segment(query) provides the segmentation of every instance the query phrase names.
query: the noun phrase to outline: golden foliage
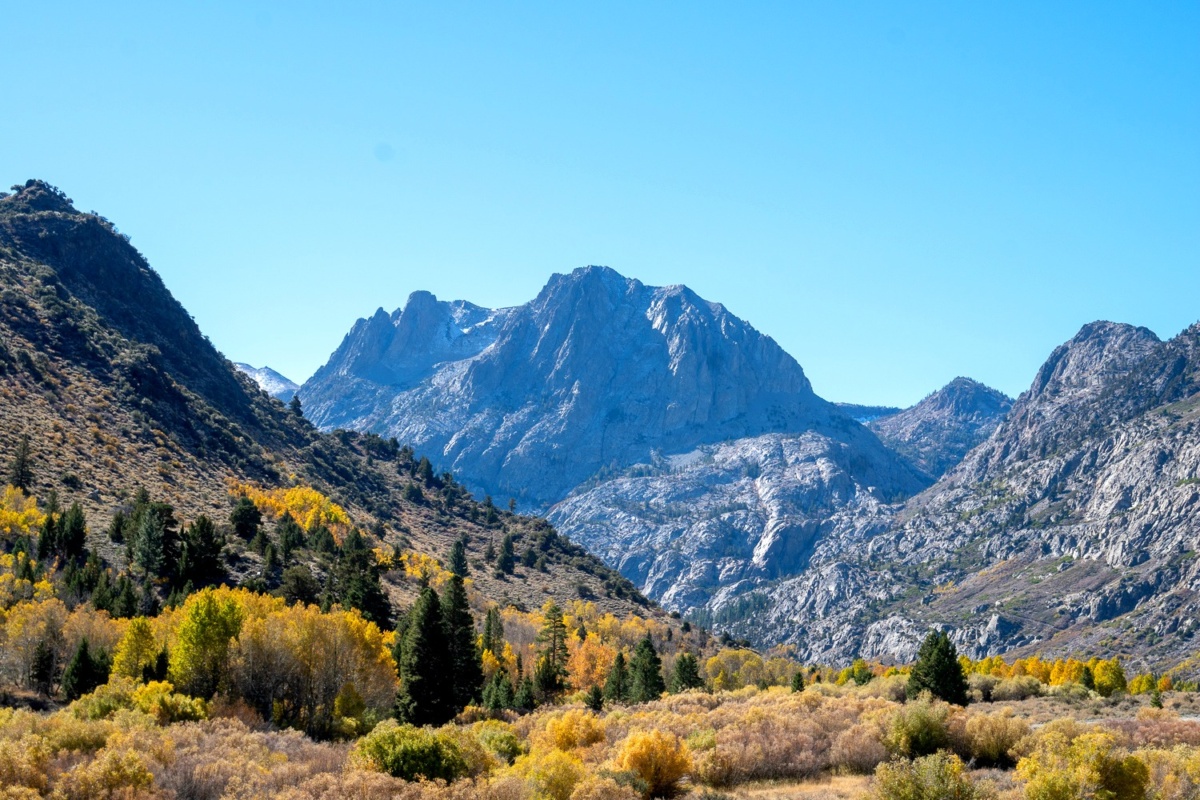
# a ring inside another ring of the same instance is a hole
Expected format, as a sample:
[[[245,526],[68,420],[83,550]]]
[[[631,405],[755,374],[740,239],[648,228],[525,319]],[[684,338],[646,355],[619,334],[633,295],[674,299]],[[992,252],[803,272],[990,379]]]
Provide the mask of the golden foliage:
[[[327,526],[338,542],[349,531],[351,521],[346,511],[323,494],[312,487],[303,486],[275,489],[266,489],[252,484],[229,480],[230,494],[249,499],[263,514],[272,519],[278,519],[288,512],[304,530],[311,530],[320,525]]]
[[[13,486],[6,486],[0,498],[0,538],[11,539],[20,536],[29,536],[38,531],[45,522],[46,516],[38,508],[36,499],[28,495],[22,490]]]
[[[615,760],[616,765],[619,769],[636,773],[648,787],[648,797],[671,797],[677,792],[679,782],[692,768],[692,760],[686,744],[679,739],[675,734],[654,729],[631,732],[621,745]]]

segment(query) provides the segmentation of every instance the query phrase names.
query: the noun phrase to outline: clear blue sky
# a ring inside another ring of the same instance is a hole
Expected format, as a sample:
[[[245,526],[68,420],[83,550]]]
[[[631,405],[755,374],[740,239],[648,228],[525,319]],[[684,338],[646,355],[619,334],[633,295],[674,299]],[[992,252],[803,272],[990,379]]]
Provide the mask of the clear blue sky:
[[[232,358],[272,366],[300,381],[324,361],[356,318],[400,305],[415,288],[495,307],[532,299],[551,273],[601,263],[651,284],[686,283],[774,337],[803,364],[819,394],[837,400],[906,405],[961,373],[1015,394],[1024,389],[1050,350],[1091,319],[1108,318],[1145,325],[1168,337],[1200,317],[1200,3],[819,4],[687,3],[22,3],[1,1],[5,60],[0,153],[6,184],[41,176],[114,221],[145,254],[219,348]]]

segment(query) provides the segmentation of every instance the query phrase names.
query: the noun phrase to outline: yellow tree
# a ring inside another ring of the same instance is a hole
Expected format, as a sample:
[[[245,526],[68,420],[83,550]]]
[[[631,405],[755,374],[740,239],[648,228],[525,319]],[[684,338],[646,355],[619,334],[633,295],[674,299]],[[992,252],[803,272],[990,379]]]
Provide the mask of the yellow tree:
[[[601,642],[597,634],[589,632],[583,642],[574,637],[570,640],[567,666],[569,683],[577,690],[587,689],[593,686],[603,686],[616,655],[616,649]]]
[[[115,652],[112,665],[112,673],[138,679],[142,678],[144,667],[153,666],[161,648],[146,617],[138,617],[131,620]]]

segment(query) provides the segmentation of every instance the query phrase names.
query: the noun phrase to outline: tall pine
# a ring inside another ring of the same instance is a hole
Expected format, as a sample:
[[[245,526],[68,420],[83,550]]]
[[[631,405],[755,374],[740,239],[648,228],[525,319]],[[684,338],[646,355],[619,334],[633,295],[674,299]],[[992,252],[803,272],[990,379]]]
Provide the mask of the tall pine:
[[[452,680],[452,694],[456,713],[479,698],[483,680],[481,655],[477,646],[473,617],[470,610],[463,578],[460,574],[452,574],[442,599],[443,616],[447,633],[448,655]]]
[[[407,626],[402,642],[396,643],[399,653],[398,670],[401,683],[396,702],[397,716],[403,721],[419,726],[444,724],[455,716],[454,699],[447,632],[438,594],[430,587],[426,585],[407,617]]]
[[[29,435],[25,434],[18,441],[17,448],[7,474],[7,483],[24,491],[28,492],[33,482],[33,474],[31,464]]]
[[[968,685],[954,645],[945,631],[931,631],[924,640],[918,652],[918,658],[911,671],[906,687],[906,693],[909,698],[914,698],[928,690],[933,696],[954,704],[966,705],[968,701],[967,694]]]
[[[665,690],[661,667],[661,662],[648,633],[636,646],[630,662],[630,688],[629,693],[631,702],[641,703],[659,699]]]
[[[672,677],[672,691],[677,693],[704,686],[704,681],[700,674],[699,663],[697,657],[689,652],[685,651],[680,654],[676,660]]]
[[[630,684],[628,670],[623,652],[618,651],[610,668],[606,681],[603,694],[605,700],[611,702],[627,702],[629,698]]]

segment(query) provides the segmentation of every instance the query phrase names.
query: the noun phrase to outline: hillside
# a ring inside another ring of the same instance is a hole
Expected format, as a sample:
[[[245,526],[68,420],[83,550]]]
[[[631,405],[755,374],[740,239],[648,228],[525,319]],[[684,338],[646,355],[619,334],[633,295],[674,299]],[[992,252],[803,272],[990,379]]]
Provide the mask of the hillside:
[[[119,568],[125,555],[103,533],[116,511],[128,511],[137,489],[144,488],[153,500],[170,503],[183,523],[205,514],[220,522],[230,518],[232,480],[264,488],[312,487],[346,509],[351,523],[383,547],[444,557],[454,539],[465,537],[479,599],[507,600],[534,608],[551,596],[563,603],[585,596],[607,610],[656,614],[624,579],[535,519],[477,503],[452,479],[421,471],[419,458],[378,437],[345,432],[323,434],[263,391],[215,349],[130,241],[103,217],[78,212],[62,192],[32,180],[0,198],[0,463],[10,463],[23,436],[30,440],[33,493],[42,498],[55,491],[62,506],[79,500],[89,519],[88,545]],[[534,566],[517,565],[512,575],[494,574],[483,555],[511,533],[519,554],[533,547]],[[262,557],[234,541],[229,569],[237,577],[262,573]],[[400,570],[384,575],[384,586],[396,605],[407,605],[418,585]]]
[[[299,391],[299,385],[269,367],[256,368],[251,365],[235,361],[234,366],[241,372],[251,378],[261,389],[274,398],[287,402]]]

